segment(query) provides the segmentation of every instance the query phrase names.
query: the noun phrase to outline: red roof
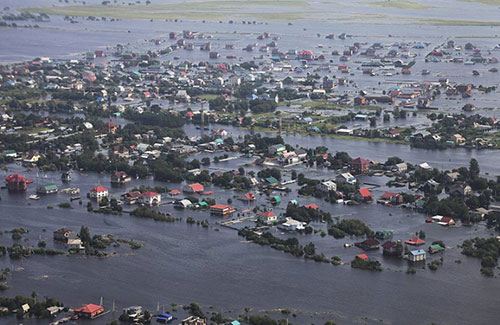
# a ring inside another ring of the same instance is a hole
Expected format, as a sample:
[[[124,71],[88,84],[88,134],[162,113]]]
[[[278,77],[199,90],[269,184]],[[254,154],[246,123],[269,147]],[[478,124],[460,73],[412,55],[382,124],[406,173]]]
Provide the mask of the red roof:
[[[396,196],[397,194],[398,193],[390,192],[384,192],[382,196],[381,195],[381,199],[388,200],[389,200]]]
[[[91,189],[92,192],[103,192],[108,191],[108,188],[104,186],[100,185],[97,186]]]
[[[273,217],[276,215],[271,211],[267,211],[263,212],[260,214],[262,217],[269,218]]]
[[[126,192],[125,197],[130,198],[139,198],[142,194],[141,192],[137,191],[131,191],[127,193]]]
[[[158,193],[153,191],[147,191],[149,192],[144,192],[142,195],[145,197],[154,197],[158,195]]]
[[[368,188],[360,188],[359,190],[359,194],[364,198],[368,198],[372,197],[372,194]]]
[[[196,183],[188,185],[192,191],[196,192],[200,192],[204,191],[204,186],[202,184],[198,183]]]
[[[421,245],[425,244],[425,240],[421,239],[417,237],[413,237],[405,241],[406,244],[411,245]]]
[[[245,198],[249,200],[253,200],[255,199],[255,195],[251,192],[249,192],[245,194]]]
[[[83,305],[83,306],[79,308],[75,308],[74,310],[76,313],[95,314],[104,311],[104,307],[100,305],[92,304],[86,304],[88,305]]]
[[[359,259],[366,261],[369,259],[368,255],[364,253],[363,253],[356,255],[356,258]]]
[[[169,191],[169,194],[172,195],[178,195],[182,192],[181,191],[177,189],[173,189]]]
[[[315,209],[313,210],[319,209],[319,206],[316,204],[312,203],[310,204],[304,205],[304,208],[309,209]]]
[[[393,241],[388,241],[386,242],[382,245],[383,249],[389,249],[393,248],[397,246],[397,243]]]
[[[31,180],[26,179],[25,177],[19,174],[11,174],[5,178],[5,181],[8,183],[31,183]]]

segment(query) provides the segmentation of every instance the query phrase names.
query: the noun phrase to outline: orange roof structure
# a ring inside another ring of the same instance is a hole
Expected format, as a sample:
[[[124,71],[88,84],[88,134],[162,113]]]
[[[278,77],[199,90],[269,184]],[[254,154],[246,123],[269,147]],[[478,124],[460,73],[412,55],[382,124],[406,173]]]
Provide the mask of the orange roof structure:
[[[371,191],[367,188],[364,187],[359,189],[359,194],[364,198],[371,198],[372,196],[372,195]]]
[[[98,185],[91,189],[91,192],[104,192],[108,191],[108,188],[104,186],[100,185]]]
[[[87,304],[73,310],[77,314],[84,315],[90,318],[92,318],[104,312],[104,307],[100,305],[94,304]]]

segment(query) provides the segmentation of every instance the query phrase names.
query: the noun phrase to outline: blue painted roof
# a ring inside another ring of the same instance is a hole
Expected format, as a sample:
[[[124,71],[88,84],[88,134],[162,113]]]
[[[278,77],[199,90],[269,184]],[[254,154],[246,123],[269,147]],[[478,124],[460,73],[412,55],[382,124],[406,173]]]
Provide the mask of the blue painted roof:
[[[413,250],[409,252],[413,255],[419,255],[426,254],[426,252],[424,250],[420,249],[416,250]]]

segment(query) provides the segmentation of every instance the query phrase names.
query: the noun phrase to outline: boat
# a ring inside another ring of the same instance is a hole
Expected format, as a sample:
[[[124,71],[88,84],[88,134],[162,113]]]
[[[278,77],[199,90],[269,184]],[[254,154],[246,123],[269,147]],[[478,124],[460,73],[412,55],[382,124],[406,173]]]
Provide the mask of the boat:
[[[29,196],[29,199],[34,200],[39,200],[40,198],[38,195],[34,194],[33,194]]]
[[[173,320],[173,316],[169,313],[168,312],[164,312],[157,315],[156,316],[156,321],[159,323],[168,323],[172,321]]]

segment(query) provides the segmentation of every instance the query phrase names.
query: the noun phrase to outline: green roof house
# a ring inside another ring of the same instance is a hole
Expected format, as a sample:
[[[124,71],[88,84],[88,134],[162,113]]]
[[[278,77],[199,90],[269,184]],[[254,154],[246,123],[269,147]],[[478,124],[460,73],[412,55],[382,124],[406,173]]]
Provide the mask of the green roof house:
[[[277,185],[279,182],[275,177],[271,176],[266,178],[265,177],[265,181],[270,185]]]
[[[274,195],[271,199],[272,204],[276,204],[276,205],[281,203],[281,196],[277,195],[275,197]]]
[[[58,193],[58,188],[56,184],[50,183],[49,184],[43,185],[38,187],[37,192],[39,194],[44,194],[42,195],[49,194]]]
[[[429,253],[431,254],[440,253],[438,252],[442,252],[446,249],[445,248],[438,244],[432,244],[429,248]]]

